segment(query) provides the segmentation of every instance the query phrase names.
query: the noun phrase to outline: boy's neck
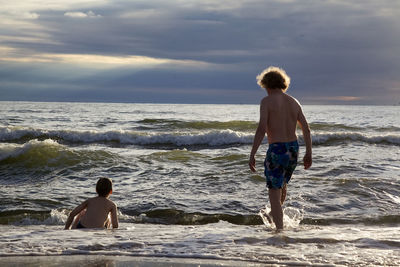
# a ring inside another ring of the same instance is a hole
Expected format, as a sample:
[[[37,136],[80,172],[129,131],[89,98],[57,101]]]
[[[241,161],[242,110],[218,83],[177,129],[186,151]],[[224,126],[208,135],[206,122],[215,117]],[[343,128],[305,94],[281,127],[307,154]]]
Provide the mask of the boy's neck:
[[[268,95],[275,95],[284,94],[284,91],[281,89],[273,89],[267,88],[267,91]]]

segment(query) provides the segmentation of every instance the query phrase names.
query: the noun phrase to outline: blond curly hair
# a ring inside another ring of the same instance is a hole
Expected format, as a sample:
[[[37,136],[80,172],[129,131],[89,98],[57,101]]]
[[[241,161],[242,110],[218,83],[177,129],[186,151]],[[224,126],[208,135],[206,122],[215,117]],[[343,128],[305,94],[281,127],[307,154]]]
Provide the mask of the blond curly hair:
[[[290,78],[282,68],[271,66],[264,70],[256,77],[258,85],[263,88],[267,89],[281,89],[285,91],[289,88],[290,82]]]

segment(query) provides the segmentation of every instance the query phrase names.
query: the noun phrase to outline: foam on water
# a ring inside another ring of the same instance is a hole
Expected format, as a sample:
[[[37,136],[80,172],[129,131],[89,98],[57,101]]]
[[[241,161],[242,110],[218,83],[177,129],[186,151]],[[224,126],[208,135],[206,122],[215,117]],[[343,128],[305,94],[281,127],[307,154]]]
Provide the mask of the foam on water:
[[[47,225],[45,226],[52,225],[64,225],[67,219],[68,215],[68,213],[64,210],[59,210],[53,209],[55,210],[51,210],[49,215],[41,216],[43,218],[39,218],[34,216],[24,216],[19,220],[12,223],[14,225],[22,226],[41,225]]]
[[[400,145],[400,135],[395,133],[389,134],[381,134],[371,133],[367,134],[359,132],[342,132],[320,133],[318,132],[313,134],[313,144],[318,145],[326,145],[330,143],[339,143],[345,141],[351,141],[362,142],[370,144],[383,144]]]
[[[283,209],[283,218],[284,228],[287,229],[296,229],[300,224],[300,223],[303,219],[303,211],[299,209],[292,207],[287,207]],[[275,224],[273,222],[272,217],[273,216],[269,215],[271,210],[268,205],[265,205],[265,207],[259,211],[258,215],[261,217],[264,224],[266,226],[269,228],[275,228]]]
[[[142,132],[125,130],[99,131],[92,130],[88,131],[60,130],[61,131],[36,129],[16,129],[8,127],[0,127],[0,141],[18,141],[24,138],[30,138],[34,139],[41,138],[50,138],[63,141],[77,143],[115,142],[123,144],[141,145],[162,144],[173,144],[178,146],[189,145],[202,145],[217,146],[231,144],[249,144],[252,140],[253,134],[238,132],[230,130],[220,130],[195,133],[176,132],[172,133]]]
[[[19,166],[23,166],[27,168],[54,167],[70,166],[75,165],[81,162],[88,162],[92,163],[96,162],[100,162],[111,159],[120,159],[119,156],[101,149],[96,150],[90,149],[78,149],[61,144],[54,140],[50,139],[41,140],[33,139],[23,144],[7,143],[0,143],[0,164],[5,165],[9,164],[11,165],[16,164]]]
[[[64,231],[61,226],[49,226],[33,225],[28,227],[12,226],[0,226],[0,252],[1,256],[34,255],[74,255],[78,254],[105,255],[152,256],[175,257],[185,257],[236,260],[247,260],[263,263],[286,265],[322,264],[327,265],[396,265],[400,263],[400,256],[399,227],[392,227],[389,233],[382,233],[377,237],[372,234],[379,231],[379,227],[354,226],[300,227],[292,230],[288,229],[278,233],[274,231],[265,231],[262,226],[249,226],[233,225],[226,222],[195,226],[176,226],[153,224],[136,224],[122,223],[118,230],[107,230],[89,229]]]
[[[92,143],[115,142],[127,145],[156,145],[193,146],[199,145],[212,147],[219,146],[239,144],[252,144],[254,135],[254,132],[248,132],[236,131],[228,129],[224,130],[213,130],[194,132],[186,132],[187,129],[183,128],[179,131],[166,133],[125,130],[117,130],[103,131],[93,130],[87,131],[65,130],[52,130],[36,129],[16,127],[0,127],[0,141],[14,142],[29,139],[51,139],[74,143]],[[327,145],[345,142],[361,142],[371,144],[383,144],[400,145],[400,136],[397,132],[379,133],[366,133],[362,130],[358,132],[322,132],[324,131],[313,132],[313,145]],[[301,136],[300,143],[303,143]]]
[[[47,139],[42,141],[35,140],[31,140],[28,142],[21,145],[12,143],[0,143],[0,161],[1,161],[8,158],[16,158],[20,156],[25,155],[29,153],[34,153],[34,151],[43,148],[50,152],[55,151],[62,149],[62,145],[58,144],[55,140]]]

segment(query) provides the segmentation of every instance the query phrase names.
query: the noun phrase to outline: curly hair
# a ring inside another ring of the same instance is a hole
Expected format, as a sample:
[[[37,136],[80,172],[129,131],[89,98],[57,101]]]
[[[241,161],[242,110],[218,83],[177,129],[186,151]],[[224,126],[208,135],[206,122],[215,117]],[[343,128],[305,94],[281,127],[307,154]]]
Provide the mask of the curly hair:
[[[256,78],[259,86],[266,89],[268,88],[271,89],[281,89],[285,91],[287,90],[290,84],[290,78],[283,69],[282,69],[278,67],[270,66],[259,74]]]

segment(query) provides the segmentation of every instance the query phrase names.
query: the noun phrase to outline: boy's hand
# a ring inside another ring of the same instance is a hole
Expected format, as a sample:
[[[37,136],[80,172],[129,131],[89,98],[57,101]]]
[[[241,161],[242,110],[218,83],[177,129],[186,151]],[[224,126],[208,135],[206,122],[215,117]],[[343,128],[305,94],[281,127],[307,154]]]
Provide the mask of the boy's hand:
[[[306,153],[303,159],[304,167],[304,169],[309,169],[311,167],[312,163],[312,158],[311,154],[308,154]]]
[[[255,163],[255,157],[251,155],[250,156],[249,163],[249,167],[252,172],[256,172]]]

